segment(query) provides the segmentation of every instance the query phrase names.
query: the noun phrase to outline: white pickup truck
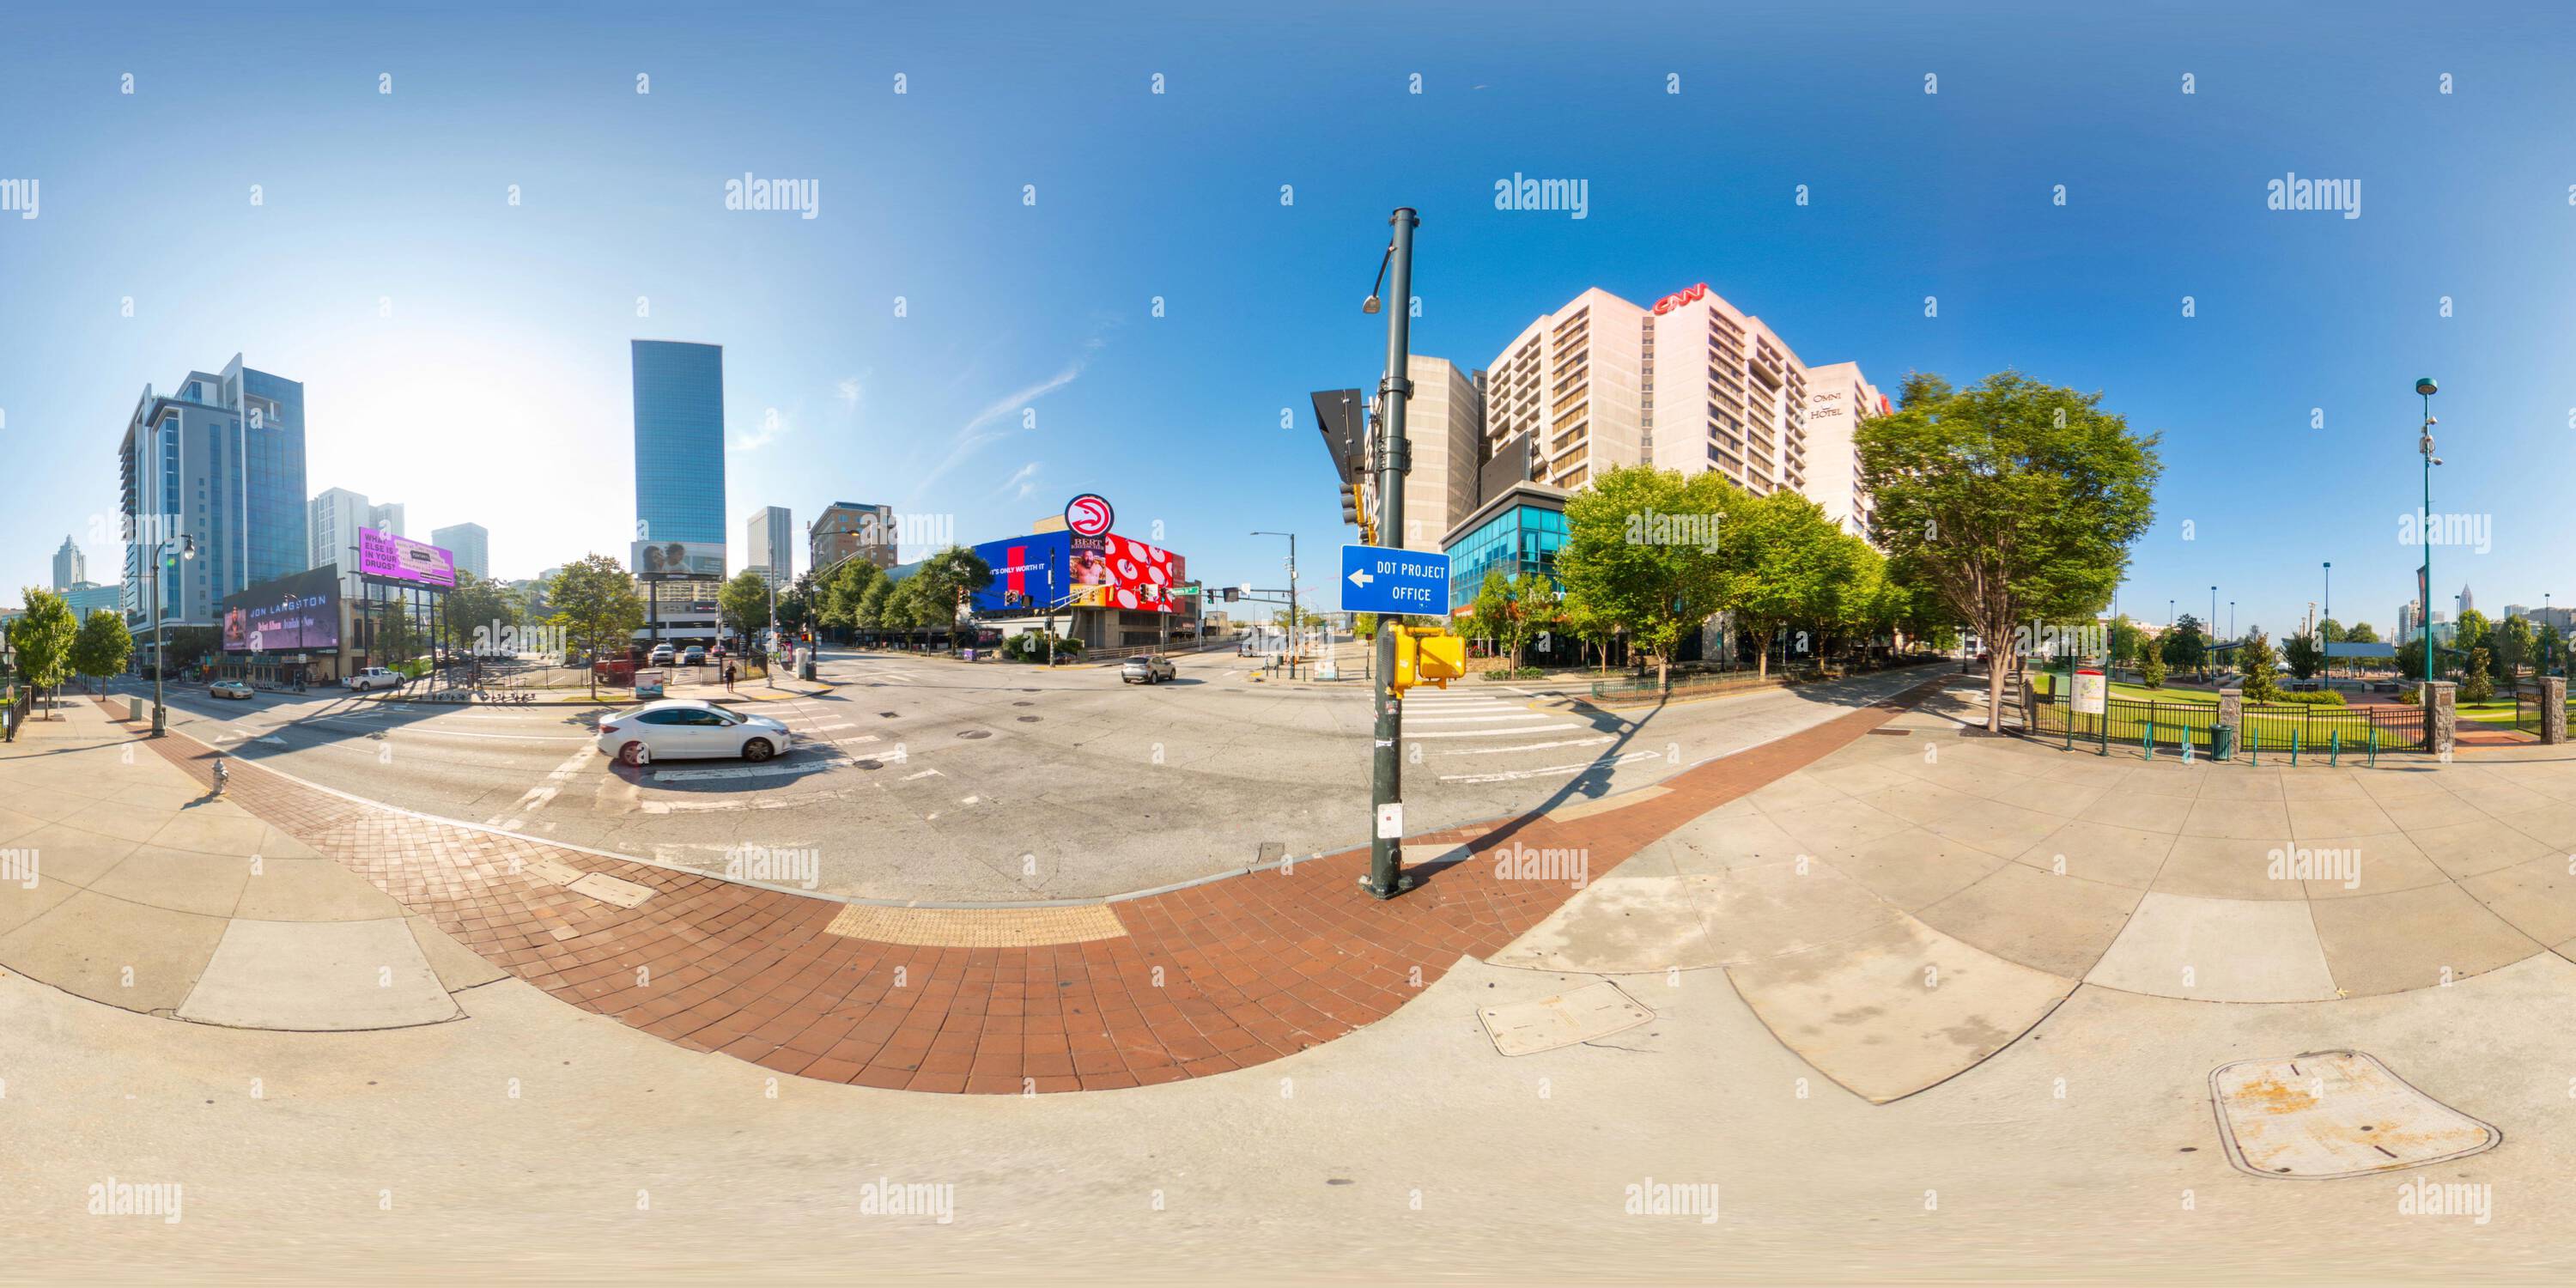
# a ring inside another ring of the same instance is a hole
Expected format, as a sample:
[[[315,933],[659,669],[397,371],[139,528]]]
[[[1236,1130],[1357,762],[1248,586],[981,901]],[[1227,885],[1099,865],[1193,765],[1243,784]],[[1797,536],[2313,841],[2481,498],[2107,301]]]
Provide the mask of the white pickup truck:
[[[382,667],[370,667],[353,673],[344,679],[343,684],[349,689],[361,692],[384,688],[398,687],[402,682],[402,678],[398,673]]]

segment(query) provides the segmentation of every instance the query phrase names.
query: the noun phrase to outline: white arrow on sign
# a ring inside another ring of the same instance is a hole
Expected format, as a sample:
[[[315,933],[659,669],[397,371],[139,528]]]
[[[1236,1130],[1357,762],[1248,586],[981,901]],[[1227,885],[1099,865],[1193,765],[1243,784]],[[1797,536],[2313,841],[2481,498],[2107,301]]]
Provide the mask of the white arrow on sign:
[[[1355,585],[1364,586],[1375,579],[1363,570],[1354,570],[1347,579]]]

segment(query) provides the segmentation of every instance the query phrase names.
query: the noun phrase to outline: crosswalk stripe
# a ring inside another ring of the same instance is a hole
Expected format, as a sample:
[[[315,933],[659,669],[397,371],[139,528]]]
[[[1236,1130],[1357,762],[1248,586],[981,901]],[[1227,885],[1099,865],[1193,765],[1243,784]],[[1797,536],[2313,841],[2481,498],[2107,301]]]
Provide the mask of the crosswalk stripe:
[[[1442,775],[1441,781],[1472,783],[1486,783],[1516,780],[1544,776],[1573,775],[1593,770],[1611,768],[1642,760],[1663,759],[1663,753],[1649,751],[1632,753],[1610,759],[1574,764],[1473,775]]]
[[[1437,738],[1480,737],[1501,736],[1560,729],[1589,728],[1587,726],[1572,722],[1551,723],[1488,729],[1439,730],[1422,732],[1409,732],[1404,735],[1406,740]]]
[[[1604,735],[1592,738],[1571,739],[1495,748],[1470,748],[1436,753],[1442,756],[1503,754],[1574,746],[1597,745],[1614,741],[1614,735]]]
[[[1530,712],[1514,712],[1506,714],[1452,716],[1448,715],[1411,717],[1408,723],[1421,724],[1443,724],[1488,723],[1528,719]]]

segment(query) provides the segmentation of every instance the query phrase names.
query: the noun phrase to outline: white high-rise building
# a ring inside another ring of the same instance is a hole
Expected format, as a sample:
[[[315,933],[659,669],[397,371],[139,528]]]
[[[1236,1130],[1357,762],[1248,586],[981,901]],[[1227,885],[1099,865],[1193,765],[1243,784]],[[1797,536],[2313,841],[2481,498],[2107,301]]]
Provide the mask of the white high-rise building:
[[[471,573],[477,580],[489,580],[488,531],[481,525],[469,522],[434,529],[431,535],[431,545],[451,551],[454,567],[459,571]]]
[[[58,590],[69,589],[87,582],[85,556],[71,536],[67,535],[63,544],[52,558],[52,588]]]
[[[1859,483],[1850,430],[1862,413],[1883,414],[1887,403],[1850,362],[1832,366],[1830,380],[1819,381],[1783,338],[1700,283],[1663,298],[1648,310],[1595,287],[1524,329],[1492,362],[1487,380],[1484,452],[1488,456],[1524,430],[1537,440],[1535,481],[1572,491],[1603,470],[1646,463],[1692,476],[1711,469],[1756,495],[1795,489],[1852,532],[1865,532],[1869,507]]]
[[[790,511],[786,507],[768,506],[755,513],[747,523],[747,569],[760,572],[773,590],[783,590],[792,582],[794,575],[795,530]]]
[[[1481,447],[1485,418],[1485,398],[1470,375],[1445,359],[1416,354],[1408,356],[1408,376],[1414,387],[1407,409],[1406,436],[1412,464],[1406,475],[1404,533],[1379,535],[1378,544],[1434,552],[1441,550],[1444,534],[1475,508],[1478,470],[1488,453]],[[1377,475],[1365,469],[1369,448],[1362,447],[1361,502],[1367,514],[1378,513]]]
[[[1805,430],[1809,463],[1805,491],[1835,522],[1856,535],[1869,536],[1872,507],[1860,475],[1854,433],[1861,421],[1891,412],[1887,399],[1864,377],[1857,363],[1845,362],[1812,368],[1809,372],[1809,403]]]

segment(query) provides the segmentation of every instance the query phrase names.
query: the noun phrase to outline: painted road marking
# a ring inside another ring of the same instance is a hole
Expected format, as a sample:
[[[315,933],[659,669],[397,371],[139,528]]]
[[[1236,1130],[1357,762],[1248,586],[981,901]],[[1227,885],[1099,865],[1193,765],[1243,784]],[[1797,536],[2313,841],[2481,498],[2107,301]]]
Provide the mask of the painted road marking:
[[[1604,735],[1594,738],[1570,739],[1497,748],[1472,748],[1434,753],[1442,756],[1502,754],[1574,746],[1597,745],[1616,741],[1613,735]]]
[[[799,774],[848,763],[838,757],[793,763],[694,770],[656,770],[652,776],[655,782],[684,782],[785,776]]]
[[[921,771],[905,776],[905,781],[911,781],[933,776],[942,776],[940,771],[934,768]]]
[[[1502,736],[1561,729],[1588,728],[1589,726],[1573,722],[1557,722],[1492,729],[1444,730],[1417,733],[1409,732],[1403,736],[1408,740],[1418,739],[1493,736]]]
[[[1647,760],[1662,760],[1665,753],[1648,751],[1631,753],[1609,759],[1582,763],[1477,775],[1442,775],[1441,781],[1469,783],[1487,783],[1518,780],[1544,776],[1572,775],[1598,769],[1606,769]]]
[[[1419,716],[1411,718],[1410,723],[1419,724],[1446,724],[1489,723],[1528,719],[1530,714],[1526,711],[1495,715],[1449,716]]]

